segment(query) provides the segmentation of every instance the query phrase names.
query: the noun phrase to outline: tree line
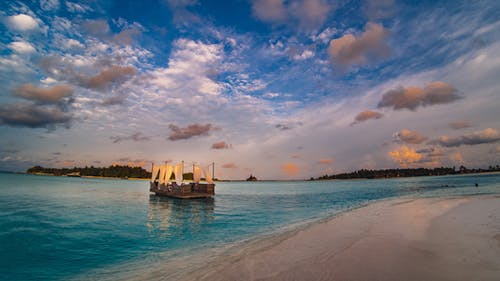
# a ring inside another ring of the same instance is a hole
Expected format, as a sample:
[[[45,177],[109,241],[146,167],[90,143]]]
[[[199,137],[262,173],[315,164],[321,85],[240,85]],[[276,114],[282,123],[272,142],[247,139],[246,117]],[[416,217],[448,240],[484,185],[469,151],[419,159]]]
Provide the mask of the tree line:
[[[70,174],[78,174],[81,176],[113,177],[120,178],[150,178],[152,173],[147,171],[141,167],[135,167],[116,165],[112,165],[108,167],[97,167],[91,166],[67,168],[45,168],[41,166],[35,166],[27,170],[27,173],[32,174],[47,174],[59,176],[62,176]]]
[[[97,167],[91,166],[67,168],[47,168],[40,166],[35,166],[28,169],[27,172],[29,174],[45,174],[59,176],[73,175],[86,176],[106,177],[125,178],[151,178],[151,172],[147,171],[141,167],[135,167],[116,165],[112,165],[108,167]],[[183,173],[183,180],[193,180],[193,172]],[[170,179],[172,180],[175,179],[174,174],[172,174]],[[203,177],[202,180],[206,180]]]
[[[450,175],[459,174],[494,172],[500,171],[500,165],[490,166],[486,169],[477,168],[475,169],[469,169],[464,166],[460,166],[458,170],[454,167],[423,168],[390,169],[374,170],[363,169],[348,173],[343,173],[331,175],[324,175],[317,178],[311,177],[311,180],[345,179],[367,179],[382,178],[405,177],[430,176]]]

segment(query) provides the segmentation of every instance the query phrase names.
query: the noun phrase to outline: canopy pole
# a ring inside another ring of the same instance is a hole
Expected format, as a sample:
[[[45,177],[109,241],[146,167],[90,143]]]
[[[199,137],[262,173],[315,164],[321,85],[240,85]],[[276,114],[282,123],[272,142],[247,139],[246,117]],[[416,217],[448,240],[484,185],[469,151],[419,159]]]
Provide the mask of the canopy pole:
[[[212,165],[213,165],[212,174],[212,180],[216,179],[215,178],[215,162],[213,162]]]
[[[165,178],[164,180],[166,187],[169,183],[170,179],[170,175],[166,175],[165,173]],[[166,166],[168,162],[169,161],[164,161],[165,169],[167,169]]]

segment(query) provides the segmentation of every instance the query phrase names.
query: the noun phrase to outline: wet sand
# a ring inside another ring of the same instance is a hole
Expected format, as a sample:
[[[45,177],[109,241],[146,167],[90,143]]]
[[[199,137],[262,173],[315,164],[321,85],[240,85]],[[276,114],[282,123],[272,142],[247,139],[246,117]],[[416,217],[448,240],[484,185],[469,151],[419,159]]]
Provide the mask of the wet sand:
[[[222,256],[205,264],[202,268],[183,276],[182,280],[368,280],[500,280],[500,196],[489,195],[453,198],[407,199],[399,199],[380,202],[342,214],[324,222],[314,224],[293,232],[262,240],[229,252]]]

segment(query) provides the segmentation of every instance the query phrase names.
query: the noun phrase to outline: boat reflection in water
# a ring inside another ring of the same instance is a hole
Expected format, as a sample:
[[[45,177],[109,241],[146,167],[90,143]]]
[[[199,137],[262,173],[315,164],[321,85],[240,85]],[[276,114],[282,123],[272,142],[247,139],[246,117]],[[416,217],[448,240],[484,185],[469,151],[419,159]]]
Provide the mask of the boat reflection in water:
[[[162,197],[151,194],[149,198],[147,225],[150,235],[157,235],[164,238],[172,237],[173,236],[178,237],[178,233],[186,235],[188,233],[192,235],[200,231],[203,226],[211,223],[214,219],[214,198],[207,198],[191,200],[185,200],[166,197]]]

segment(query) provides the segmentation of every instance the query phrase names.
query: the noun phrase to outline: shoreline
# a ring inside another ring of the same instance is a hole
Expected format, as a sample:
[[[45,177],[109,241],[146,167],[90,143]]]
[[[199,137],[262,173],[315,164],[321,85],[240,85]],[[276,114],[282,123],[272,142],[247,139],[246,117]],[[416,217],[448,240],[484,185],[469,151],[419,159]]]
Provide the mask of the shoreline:
[[[248,181],[243,179],[239,180],[232,180],[228,179],[224,180],[213,180],[216,182],[240,183],[277,182],[312,182],[345,181],[368,180],[383,180],[394,179],[411,178],[434,177],[457,176],[464,176],[487,175],[491,174],[493,175],[500,174],[500,171],[485,171],[481,172],[459,173],[453,174],[431,175],[410,176],[390,177],[376,177],[370,178],[366,177],[354,178],[323,179],[281,179],[268,179],[253,181]],[[0,171],[0,173],[17,174],[21,174],[41,176],[69,177],[66,175],[55,175],[53,174],[40,172],[36,173],[17,172],[7,171]],[[79,176],[82,178],[112,179],[129,180],[151,180],[148,178],[125,178],[115,177],[93,176]]]
[[[480,274],[480,280],[494,280],[500,273],[500,249],[489,256],[493,258],[493,265],[486,262],[486,267],[457,259],[464,254],[470,258],[478,248],[485,251],[492,245],[500,248],[500,208],[492,208],[492,204],[500,204],[500,195],[468,195],[468,196],[421,198],[408,198],[386,199],[341,212],[322,219],[304,223],[290,230],[285,229],[278,233],[261,236],[232,246],[225,250],[217,257],[212,257],[206,265],[183,276],[167,276],[180,280],[303,280],[311,279],[350,280],[470,280]],[[480,224],[488,220],[488,216],[497,218],[492,225],[496,232],[479,241],[472,241],[471,235],[485,235],[486,230]],[[471,221],[470,215],[478,226],[477,233],[467,233],[462,220]],[[463,247],[458,249],[442,237],[455,235]],[[398,212],[411,210],[416,213],[407,215],[403,220]],[[457,267],[467,269],[469,273],[463,272],[457,275],[453,269]],[[369,265],[364,272],[360,272],[355,265]],[[458,225],[462,225],[458,232],[449,232]],[[428,271],[429,266],[436,271]],[[378,278],[373,279],[374,273]]]
[[[147,181],[151,180],[148,178],[126,178],[114,177],[94,176],[77,176],[57,175],[46,173],[11,173],[14,174],[22,174],[26,175],[43,176],[63,177],[72,178],[80,178],[99,179],[106,179],[125,180],[142,180]]]

